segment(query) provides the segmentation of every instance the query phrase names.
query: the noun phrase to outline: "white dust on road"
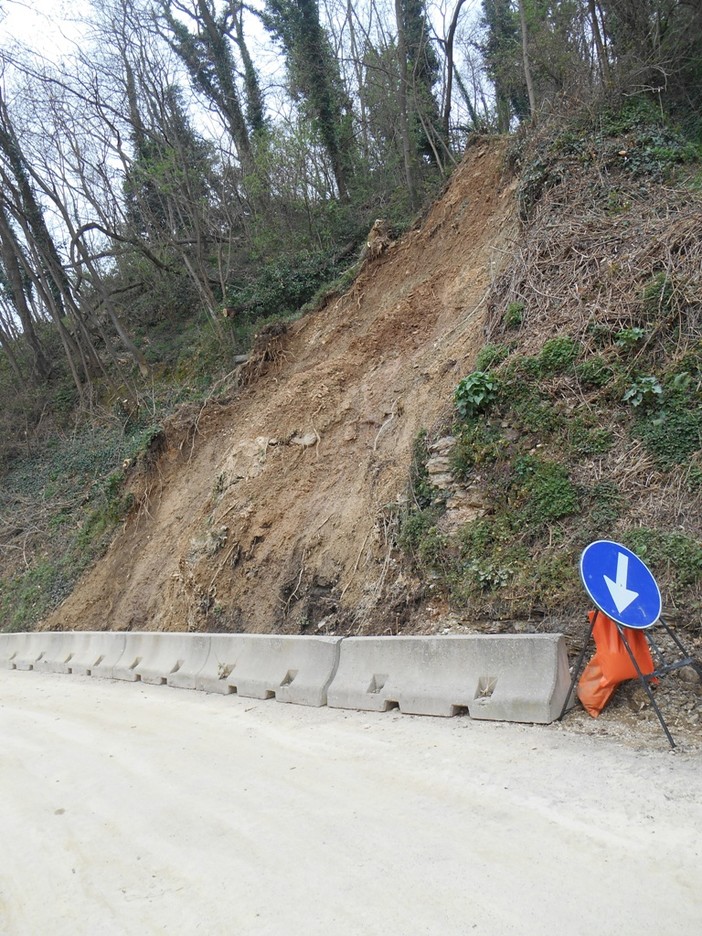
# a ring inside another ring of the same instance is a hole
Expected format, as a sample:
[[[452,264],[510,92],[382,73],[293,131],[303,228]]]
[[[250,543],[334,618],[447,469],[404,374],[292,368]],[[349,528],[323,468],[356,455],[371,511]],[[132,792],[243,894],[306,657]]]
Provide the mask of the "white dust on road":
[[[702,911],[700,836],[702,829],[702,774],[698,757],[659,750],[641,753],[605,739],[570,735],[559,727],[535,727],[317,709],[132,684],[0,670],[0,932],[5,936],[128,936],[132,934],[211,934],[225,930],[251,936],[423,936],[534,936],[552,933],[611,936],[642,931],[697,936]]]

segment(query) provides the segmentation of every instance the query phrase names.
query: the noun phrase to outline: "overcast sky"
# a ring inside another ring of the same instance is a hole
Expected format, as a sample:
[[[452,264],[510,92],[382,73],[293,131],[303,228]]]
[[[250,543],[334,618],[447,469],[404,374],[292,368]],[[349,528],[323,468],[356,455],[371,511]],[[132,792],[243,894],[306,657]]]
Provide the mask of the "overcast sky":
[[[76,20],[89,9],[89,3],[83,0],[25,0],[0,0],[0,33],[2,46],[14,40],[35,49],[48,57],[54,58],[64,50],[68,50],[83,28]]]

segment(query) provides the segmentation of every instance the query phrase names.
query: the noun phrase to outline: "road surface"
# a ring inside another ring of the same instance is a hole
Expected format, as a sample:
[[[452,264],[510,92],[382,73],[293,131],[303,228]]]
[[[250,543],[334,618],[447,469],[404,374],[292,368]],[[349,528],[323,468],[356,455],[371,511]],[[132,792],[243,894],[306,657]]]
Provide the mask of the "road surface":
[[[130,936],[134,934],[239,934],[243,936],[483,936],[621,936],[641,932],[698,936],[702,918],[702,774],[699,755],[669,753],[663,740],[655,750],[635,750],[608,739],[575,735],[560,726],[536,727],[440,719],[307,708],[135,684],[0,670],[0,935],[5,936]]]

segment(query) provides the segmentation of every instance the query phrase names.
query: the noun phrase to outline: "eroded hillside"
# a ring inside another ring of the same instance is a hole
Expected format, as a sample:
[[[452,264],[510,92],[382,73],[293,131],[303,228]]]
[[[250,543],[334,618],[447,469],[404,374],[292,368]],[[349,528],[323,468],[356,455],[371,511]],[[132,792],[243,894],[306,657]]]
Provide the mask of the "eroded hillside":
[[[406,496],[413,444],[420,429],[450,418],[450,399],[457,382],[470,370],[484,339],[485,294],[504,257],[515,226],[514,186],[504,174],[504,142],[482,141],[474,145],[421,225],[364,266],[349,292],[291,325],[261,335],[230,402],[181,412],[168,426],[147,470],[142,464],[129,480],[138,502],[106,554],[43,626],[52,629],[133,629],[391,633],[408,623],[417,596],[393,555],[392,529],[399,505]]]

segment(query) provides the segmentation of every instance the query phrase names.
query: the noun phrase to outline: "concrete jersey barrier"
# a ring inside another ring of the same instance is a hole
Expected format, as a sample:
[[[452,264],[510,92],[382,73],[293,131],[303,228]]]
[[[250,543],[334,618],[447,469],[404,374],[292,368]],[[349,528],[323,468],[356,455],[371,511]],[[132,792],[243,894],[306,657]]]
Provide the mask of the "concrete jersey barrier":
[[[168,676],[178,671],[183,664],[188,654],[191,635],[182,633],[142,632],[127,632],[125,636],[125,645],[122,655],[112,667],[112,678],[130,681],[139,681],[158,685],[166,683]]]
[[[569,687],[568,665],[564,638],[559,635],[460,635],[441,637],[364,637],[344,639],[341,647],[338,671],[328,691],[328,706],[333,707],[377,711],[398,707],[403,713],[442,716],[452,716],[463,708],[476,718],[546,723],[554,720],[559,714]]]
[[[65,673],[70,672],[84,674],[88,671],[87,661],[96,662],[105,651],[98,648],[96,641],[101,641],[101,647],[108,642],[113,645],[116,640],[123,640],[120,634],[109,632],[94,633],[66,631],[68,632],[43,632],[0,634],[0,666],[6,668],[33,669],[39,671]],[[86,655],[86,665],[80,666],[80,658]]]
[[[72,632],[73,650],[71,657],[67,664],[70,673],[76,675],[100,675],[97,671],[105,660],[118,660],[122,653],[125,643],[125,632],[99,631],[95,632],[85,631]]]
[[[260,699],[275,698],[279,701],[319,707],[326,705],[328,688],[337,670],[341,637],[241,635],[244,639],[236,665],[228,677],[226,682],[241,696]]]
[[[560,635],[504,635],[487,640],[483,648],[482,667],[502,675],[491,685],[481,685],[477,696],[468,706],[471,718],[549,724],[559,717],[570,688],[570,676],[565,638]]]
[[[212,642],[224,638],[236,637],[236,635],[190,634],[188,638],[188,645],[180,666],[167,674],[166,683],[174,688],[193,689],[198,688],[195,681],[197,674],[201,672],[210,655]]]
[[[72,632],[42,632],[39,644],[40,654],[33,664],[33,669],[40,672],[69,673],[68,665],[73,652]]]
[[[15,669],[14,661],[21,649],[23,643],[30,635],[26,633],[14,633],[0,633],[0,667],[10,669]]]
[[[45,633],[39,632],[31,632],[33,633],[18,634],[18,648],[12,659],[11,668],[22,670],[31,670],[36,662],[41,656],[44,648],[45,650],[48,646]]]
[[[546,723],[559,716],[570,682],[564,638],[560,635],[464,635],[433,637],[361,637],[353,638],[228,634],[194,634],[151,632],[73,632],[0,633],[0,667],[87,675],[171,686],[307,705],[380,711],[396,707],[408,714],[449,716],[466,709],[473,718]]]
[[[104,644],[99,659],[90,666],[89,673],[93,677],[110,679],[114,678],[114,670],[118,663],[122,662],[126,649],[127,639],[131,632],[114,632],[115,639]]]
[[[176,672],[167,679],[169,685],[225,694],[236,693],[244,697],[264,699],[275,698],[279,701],[314,706],[325,706],[327,689],[335,673],[338,662],[340,638],[327,637],[283,636],[240,634],[214,634],[209,636],[209,647],[206,657],[198,668],[197,664],[204,654],[204,645]]]
[[[210,634],[208,642],[207,651],[199,666],[200,660],[194,657],[167,681],[169,685],[223,694],[229,694],[236,691],[235,686],[228,683],[228,678],[237,665],[242,653],[247,635],[241,634]]]

